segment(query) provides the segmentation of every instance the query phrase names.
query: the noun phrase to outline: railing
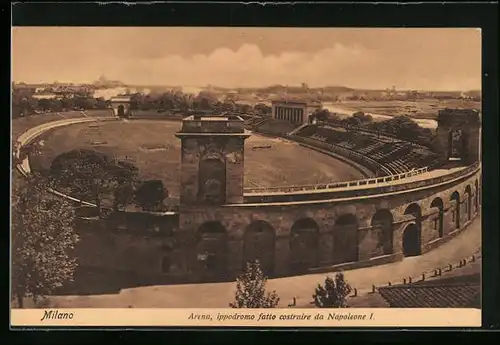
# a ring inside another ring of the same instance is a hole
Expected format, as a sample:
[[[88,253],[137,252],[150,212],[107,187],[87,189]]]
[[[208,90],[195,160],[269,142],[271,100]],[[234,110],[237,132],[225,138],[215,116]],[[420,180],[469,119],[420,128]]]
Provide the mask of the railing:
[[[258,194],[263,193],[267,194],[274,193],[282,193],[297,192],[317,190],[322,190],[343,189],[352,187],[356,187],[368,185],[374,185],[376,186],[381,184],[400,180],[422,174],[429,171],[427,166],[419,169],[395,175],[391,175],[382,177],[358,180],[337,182],[325,184],[304,185],[298,186],[271,187],[255,188],[245,188],[244,190],[245,194]]]
[[[469,177],[480,169],[480,163],[478,162],[470,166],[441,176],[405,182],[401,175],[395,175],[394,177],[401,180],[401,183],[376,183],[376,179],[361,180],[357,188],[353,186],[351,188],[345,187],[341,188],[308,190],[288,191],[284,188],[280,188],[280,190],[245,193],[244,198],[245,202],[241,206],[252,204],[256,204],[267,205],[275,203],[279,204],[291,202],[322,202],[329,200],[351,198],[364,198],[375,195],[391,194],[405,192],[417,189],[428,188],[462,179],[465,179]],[[352,181],[356,183],[359,181]]]

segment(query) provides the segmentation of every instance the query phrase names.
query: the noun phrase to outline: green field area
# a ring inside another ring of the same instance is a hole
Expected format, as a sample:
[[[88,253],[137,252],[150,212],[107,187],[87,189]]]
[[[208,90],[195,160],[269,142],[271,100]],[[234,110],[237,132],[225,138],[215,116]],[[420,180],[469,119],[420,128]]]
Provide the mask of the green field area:
[[[345,101],[338,103],[338,106],[344,107],[355,111],[357,110],[365,112],[391,116],[404,115],[417,118],[436,119],[440,109],[450,108],[481,109],[481,103],[469,100],[452,99],[448,100],[424,99],[423,100],[407,101]]]
[[[180,170],[180,140],[173,135],[180,129],[180,122],[172,121],[142,120],[125,121],[101,123],[97,126],[86,124],[77,124],[52,130],[38,138],[43,148],[42,155],[31,157],[30,161],[33,169],[49,168],[52,161],[59,154],[78,148],[91,148],[113,154],[120,160],[130,159],[139,169],[141,179],[161,179],[172,197],[179,196]],[[320,153],[283,140],[260,136],[253,134],[245,143],[245,187],[271,187],[310,184],[360,179],[364,176],[350,165]],[[254,149],[254,146],[263,146],[270,144],[270,148]],[[98,146],[92,145],[99,142]]]

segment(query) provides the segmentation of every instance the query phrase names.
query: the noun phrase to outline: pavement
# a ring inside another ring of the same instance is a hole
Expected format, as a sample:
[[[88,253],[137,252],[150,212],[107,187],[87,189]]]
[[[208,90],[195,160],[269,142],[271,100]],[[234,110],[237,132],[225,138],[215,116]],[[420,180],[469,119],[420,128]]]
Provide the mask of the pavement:
[[[65,308],[125,308],[129,307],[140,308],[226,308],[233,299],[235,290],[235,282],[227,283],[190,284],[144,287],[124,289],[117,294],[107,295],[77,296],[52,296],[48,298],[52,307]],[[481,219],[479,215],[464,231],[449,241],[431,251],[420,256],[406,258],[401,261],[383,265],[351,270],[344,272],[346,280],[352,287],[357,289],[359,296],[366,295],[371,289],[372,285],[381,286],[387,285],[389,281],[393,284],[402,283],[403,277],[419,277],[424,272],[431,272],[435,269],[445,267],[451,263],[455,264],[461,260],[478,252],[481,248]],[[290,277],[271,279],[267,281],[267,291],[276,290],[280,298],[280,307],[286,307],[295,296],[297,307],[305,307],[310,305],[314,290],[318,283],[323,283],[327,274],[321,273]]]

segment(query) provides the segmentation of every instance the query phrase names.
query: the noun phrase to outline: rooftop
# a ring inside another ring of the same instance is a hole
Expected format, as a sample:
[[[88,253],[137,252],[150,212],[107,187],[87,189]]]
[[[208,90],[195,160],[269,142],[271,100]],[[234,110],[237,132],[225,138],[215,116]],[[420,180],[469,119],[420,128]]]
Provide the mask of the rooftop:
[[[379,288],[379,293],[390,306],[394,308],[480,308],[480,293],[481,291],[480,284],[458,284],[456,285],[409,285],[395,286]]]
[[[474,263],[448,273],[443,276],[438,277],[425,281],[421,281],[411,284],[405,284],[378,288],[378,291],[381,296],[391,307],[402,308],[423,308],[427,307],[434,308],[480,308],[481,282],[480,271],[481,273],[481,263],[479,260]]]
[[[455,108],[453,109],[447,108],[445,109],[439,110],[438,115],[438,120],[437,118],[438,123],[441,122],[451,122],[460,121],[460,122],[464,121],[470,124],[476,124],[480,123],[480,112],[475,109],[469,109]]]
[[[211,115],[192,115],[183,119],[182,126],[182,130],[177,134],[192,135],[201,135],[199,134],[209,135],[212,133],[231,135],[240,135],[245,133],[244,124],[244,120],[240,116],[234,115],[215,116]]]

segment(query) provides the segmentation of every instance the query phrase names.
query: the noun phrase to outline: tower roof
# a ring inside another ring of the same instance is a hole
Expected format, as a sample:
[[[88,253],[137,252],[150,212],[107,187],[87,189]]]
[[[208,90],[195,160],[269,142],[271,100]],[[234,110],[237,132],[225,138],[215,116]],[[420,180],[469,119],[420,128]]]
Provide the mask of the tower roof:
[[[240,116],[232,115],[214,116],[192,115],[183,119],[181,131],[177,133],[180,135],[185,134],[194,134],[215,135],[213,134],[222,135],[245,135],[244,120]]]

